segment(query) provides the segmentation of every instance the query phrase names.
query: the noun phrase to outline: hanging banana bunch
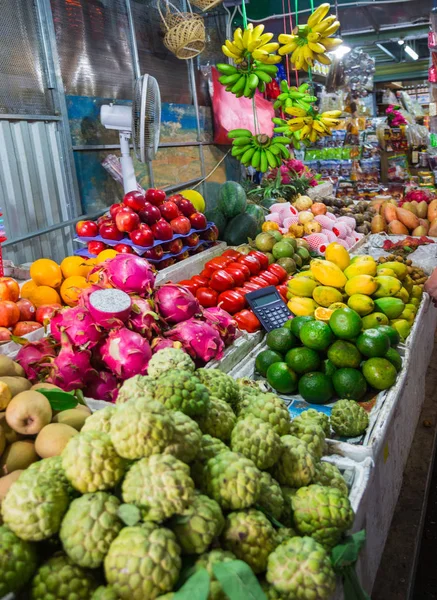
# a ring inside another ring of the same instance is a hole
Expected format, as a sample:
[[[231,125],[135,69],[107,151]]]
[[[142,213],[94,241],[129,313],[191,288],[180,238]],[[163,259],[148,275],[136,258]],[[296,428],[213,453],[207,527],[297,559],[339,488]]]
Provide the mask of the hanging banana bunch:
[[[236,129],[228,132],[228,137],[233,139],[231,154],[239,160],[244,166],[251,166],[257,170],[264,173],[271,168],[279,167],[282,163],[282,160],[290,158],[290,152],[286,146],[292,142],[291,137],[276,137],[270,138],[267,134],[253,135],[248,129]]]
[[[309,140],[312,143],[316,142],[318,138],[332,135],[332,127],[338,126],[340,122],[339,119],[342,111],[327,111],[322,113],[318,113],[311,107],[309,111],[296,107],[285,108],[285,112],[294,118],[287,121],[282,119],[274,118],[273,121],[276,126],[274,131],[283,135],[291,136],[294,132],[299,132],[301,141]]]
[[[283,34],[279,35],[279,42],[284,45],[278,51],[281,56],[291,54],[290,60],[294,68],[298,70],[302,69],[306,71],[313,66],[315,61],[327,65],[331,65],[331,60],[327,54],[335,49],[343,43],[343,39],[331,37],[340,28],[340,23],[334,15],[327,16],[331,7],[329,3],[323,3],[310,15],[306,24],[297,26],[291,35],[287,34]]]
[[[264,25],[257,25],[255,28],[251,22],[244,31],[240,27],[235,30],[233,40],[226,40],[222,48],[223,53],[237,64],[239,64],[248,59],[252,58],[264,64],[268,64],[273,65],[281,62],[281,57],[275,54],[279,47],[279,43],[271,42],[274,34],[270,33],[264,33]]]
[[[225,63],[220,63],[215,66],[222,75],[218,80],[222,85],[226,86],[226,90],[233,93],[238,97],[244,96],[251,99],[254,95],[257,88],[262,94],[265,90],[266,84],[271,82],[276,75],[278,68],[274,65],[264,64],[257,61],[250,63],[245,60],[236,66]]]
[[[309,110],[312,104],[317,100],[316,96],[309,95],[309,83],[303,83],[298,87],[294,86],[290,86],[286,80],[282,80],[280,84],[281,93],[277,98],[274,104],[275,109],[283,109],[295,106],[307,110]]]

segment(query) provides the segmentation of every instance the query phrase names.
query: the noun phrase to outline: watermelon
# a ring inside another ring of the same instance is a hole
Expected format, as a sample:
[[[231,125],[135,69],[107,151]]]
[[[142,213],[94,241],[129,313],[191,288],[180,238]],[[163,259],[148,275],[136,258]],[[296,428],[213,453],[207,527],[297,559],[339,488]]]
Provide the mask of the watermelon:
[[[264,211],[259,205],[250,203],[251,204],[248,204],[245,212],[253,217],[257,223],[258,227],[258,231],[260,231],[263,223],[264,223],[265,219],[265,215]]]
[[[258,226],[253,216],[245,213],[236,216],[230,221],[229,221],[225,231],[223,239],[230,246],[235,246],[246,243],[250,237],[252,240],[256,235]]]
[[[242,186],[236,182],[232,181],[228,181],[221,186],[217,203],[217,208],[228,218],[232,218],[245,212],[247,204],[246,194]]]
[[[278,199],[273,197],[267,197],[262,200],[262,206],[265,208],[270,209],[273,204],[278,203]]]
[[[219,231],[220,240],[222,237],[226,228],[227,220],[225,216],[217,209],[213,209],[205,211],[205,215],[208,221],[212,221],[216,226]]]

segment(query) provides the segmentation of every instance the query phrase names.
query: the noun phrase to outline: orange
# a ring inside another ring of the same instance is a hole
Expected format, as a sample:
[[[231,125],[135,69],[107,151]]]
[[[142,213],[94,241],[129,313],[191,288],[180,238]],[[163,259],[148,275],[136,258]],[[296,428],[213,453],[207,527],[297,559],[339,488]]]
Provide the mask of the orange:
[[[57,291],[49,286],[41,285],[34,290],[31,294],[29,298],[35,306],[37,308],[43,305],[48,304],[52,304],[57,303],[61,304],[61,299]]]
[[[86,277],[91,269],[91,265],[88,264],[86,259],[82,257],[78,256],[69,256],[64,259],[61,263],[60,267],[64,278],[67,278],[73,276],[79,276]]]
[[[115,257],[118,253],[116,250],[112,249],[105,249],[97,255],[96,260],[97,264],[101,263],[109,259],[111,259]]]
[[[317,307],[314,313],[314,316],[316,320],[321,321],[328,322],[330,318],[334,311],[328,308],[321,307]]]
[[[84,277],[80,276],[71,276],[66,279],[62,284],[60,291],[62,299],[64,303],[70,306],[76,306],[78,302],[82,290],[90,286],[90,284]]]
[[[35,283],[40,286],[49,286],[55,288],[60,286],[62,281],[62,272],[60,267],[57,263],[50,259],[43,258],[35,261],[30,268],[30,276]]]
[[[26,299],[30,299],[32,293],[36,290],[38,286],[37,285],[33,280],[30,280],[23,284],[21,288],[20,293],[21,298]]]

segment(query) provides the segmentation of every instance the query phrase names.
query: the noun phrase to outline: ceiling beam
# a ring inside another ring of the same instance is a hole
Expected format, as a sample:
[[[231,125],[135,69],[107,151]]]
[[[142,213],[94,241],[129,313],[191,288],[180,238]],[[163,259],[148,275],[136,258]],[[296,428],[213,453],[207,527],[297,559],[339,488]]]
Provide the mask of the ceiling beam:
[[[429,60],[427,59],[406,62],[394,63],[384,63],[376,64],[376,67],[374,79],[375,82],[398,81],[417,79],[426,79],[428,75]]]
[[[396,62],[399,62],[399,59],[389,50],[383,45],[383,44],[379,43],[374,44],[382,51],[387,55],[393,60]]]
[[[400,38],[406,40],[423,38],[427,37],[429,29],[429,25],[409,26],[406,24],[398,28],[391,27],[381,29],[378,34],[373,31],[362,33],[359,31],[347,31],[342,30],[342,38],[347,38],[348,45],[359,46],[372,45],[376,42],[385,43],[383,42],[396,41]]]
[[[380,29],[380,25],[376,20],[373,15],[372,11],[367,7],[362,5],[361,9],[367,19],[371,24],[373,28],[376,33],[379,33]]]

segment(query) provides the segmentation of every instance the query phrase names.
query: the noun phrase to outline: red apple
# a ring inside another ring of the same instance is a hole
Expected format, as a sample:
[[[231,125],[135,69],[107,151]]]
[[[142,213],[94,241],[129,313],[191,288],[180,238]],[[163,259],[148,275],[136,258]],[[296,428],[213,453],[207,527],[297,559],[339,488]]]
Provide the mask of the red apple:
[[[114,246],[114,250],[120,253],[133,254],[134,251],[133,251],[132,247],[126,244],[122,243],[121,243]]]
[[[187,251],[183,253],[176,257],[176,261],[179,262],[183,260],[184,260],[189,257],[189,252]]]
[[[174,264],[175,263],[175,259],[173,258],[169,258],[160,262],[159,265],[156,266],[157,269],[161,270],[166,268]]]
[[[191,229],[191,224],[189,218],[182,216],[180,216],[170,221],[170,224],[173,230],[176,234],[180,234],[184,235],[188,234]]]
[[[201,239],[210,241],[214,241],[218,240],[219,236],[219,232],[217,227],[213,224],[208,230],[201,233]]]
[[[124,207],[124,204],[120,203],[114,203],[116,204],[112,204],[109,210],[112,219],[115,219],[116,214]]]
[[[125,207],[116,214],[115,221],[117,228],[122,232],[130,232],[138,228],[138,226],[140,223],[140,219],[137,213],[127,207]]]
[[[182,239],[178,238],[173,240],[164,246],[166,252],[170,252],[172,254],[179,254],[182,250],[184,243]]]
[[[61,305],[57,303],[49,304],[39,306],[36,311],[35,320],[42,325],[49,323],[51,319],[58,311],[62,309]]]
[[[99,228],[100,226],[100,225],[108,221],[112,221],[113,220],[111,216],[107,214],[104,214],[97,219],[96,223]]]
[[[150,249],[145,252],[142,256],[144,258],[154,260],[160,260],[162,257],[164,253],[163,249],[161,245],[157,245]]]
[[[186,238],[185,237],[185,242],[187,246],[192,247],[197,246],[200,240],[200,238],[199,234],[195,233],[192,234]]]
[[[89,243],[88,241],[87,249],[89,253],[93,255],[97,255],[108,247],[107,246],[106,244],[100,241],[90,241]]]
[[[79,236],[84,237],[95,237],[98,233],[98,227],[96,223],[88,220],[89,221],[79,221],[76,225],[76,231]]]
[[[207,225],[207,220],[204,214],[203,214],[199,212],[196,212],[191,215],[190,215],[189,219],[193,228],[198,229],[204,229]]]
[[[178,217],[180,214],[180,212],[177,206],[174,202],[167,201],[162,204],[159,208],[162,217],[169,222],[174,219]]]
[[[145,196],[145,200],[156,206],[160,206],[161,204],[165,202],[166,195],[164,191],[162,190],[157,189],[153,188],[151,188],[146,191]]]
[[[189,217],[192,214],[196,212],[196,209],[192,203],[188,199],[182,198],[178,206],[180,211],[185,217]]]
[[[169,197],[168,200],[169,201],[173,202],[179,207],[180,202],[185,198],[180,194],[176,194]]]
[[[123,204],[128,207],[135,211],[139,211],[142,210],[146,202],[145,197],[141,192],[137,191],[130,191],[124,196],[123,200]]]
[[[107,221],[100,225],[99,232],[100,236],[104,239],[115,240],[117,241],[123,239],[124,236],[122,232],[117,228],[116,224],[112,221]]]
[[[173,232],[172,228],[168,222],[162,218],[152,226],[152,231],[155,238],[159,240],[168,241],[173,238]]]
[[[144,207],[139,213],[140,219],[145,223],[150,226],[154,225],[161,217],[160,209],[156,206],[150,203],[146,202]]]
[[[140,223],[139,227],[133,231],[128,234],[132,242],[136,245],[146,247],[152,246],[154,242],[154,239],[152,231],[149,226],[144,223]]]

